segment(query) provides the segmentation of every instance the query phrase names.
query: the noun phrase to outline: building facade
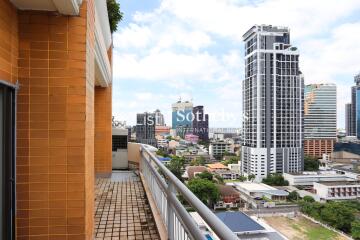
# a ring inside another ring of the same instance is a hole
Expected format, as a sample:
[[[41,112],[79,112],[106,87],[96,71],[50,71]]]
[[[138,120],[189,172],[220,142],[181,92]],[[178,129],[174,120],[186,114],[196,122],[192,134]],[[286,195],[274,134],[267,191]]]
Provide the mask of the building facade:
[[[141,143],[156,146],[157,142],[156,138],[155,137],[155,113],[150,113],[146,112],[144,113],[139,113],[137,114],[136,135],[136,142]]]
[[[234,153],[234,146],[230,143],[222,141],[217,141],[215,142],[211,142],[209,146],[209,154],[215,157],[215,158],[219,158],[223,157],[223,156],[225,152],[230,153]]]
[[[21,239],[94,239],[94,179],[96,173],[111,173],[111,120],[111,96],[112,92],[111,53],[112,40],[105,0],[73,0],[51,1],[0,0],[0,130],[0,165],[6,167],[6,171],[0,171],[0,183],[7,188],[0,187],[1,206],[0,223],[0,239]]]
[[[336,84],[312,84],[305,87],[304,114],[304,154],[310,156],[321,158],[323,154],[330,154],[333,150],[334,145],[337,139],[337,103]]]
[[[353,122],[355,122],[356,123],[352,125],[355,125],[355,137],[356,135],[359,140],[360,138],[360,72],[359,74],[354,77],[354,78],[356,85],[357,86],[352,87],[352,106],[353,110],[352,112],[353,118]]]
[[[192,123],[193,130],[193,134],[199,136],[199,139],[207,142],[209,139],[209,115],[204,113],[204,107],[202,106],[197,106],[193,108],[193,115],[194,117]]]
[[[165,126],[165,123],[164,116],[159,109],[157,109],[154,111],[155,117],[155,125],[158,126]]]
[[[193,112],[193,103],[188,101],[183,102],[179,101],[173,104],[172,105],[172,129],[177,129],[177,127],[188,128],[192,128]]]
[[[337,182],[324,182],[314,183],[314,189],[317,195],[319,196],[320,200],[327,200],[325,201],[332,200],[334,201],[339,200],[347,200],[356,199],[360,198],[360,183],[358,182],[352,182],[341,181]]]
[[[352,121],[353,123],[352,114],[352,105],[351,103],[347,103],[346,105],[345,103],[345,128],[346,136],[355,136],[354,134],[355,130],[354,132]]]
[[[254,174],[258,182],[270,173],[297,172],[303,170],[303,100],[304,82],[299,69],[299,53],[296,47],[290,45],[290,33],[288,28],[263,25],[255,25],[244,34],[243,39],[245,43],[245,78],[243,82],[243,109],[244,115],[243,119],[242,150],[242,170],[245,175]]]
[[[360,73],[354,77],[355,87],[354,85],[351,89],[351,103],[347,104],[346,105],[346,113],[345,117],[346,125],[346,135],[349,136],[357,136],[358,139],[360,139],[360,86]]]

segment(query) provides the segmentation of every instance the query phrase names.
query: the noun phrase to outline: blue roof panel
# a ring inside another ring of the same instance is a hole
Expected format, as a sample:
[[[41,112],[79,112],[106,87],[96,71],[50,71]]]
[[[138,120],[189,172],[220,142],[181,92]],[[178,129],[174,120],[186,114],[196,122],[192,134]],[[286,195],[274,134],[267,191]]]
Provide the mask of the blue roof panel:
[[[241,212],[221,212],[219,213],[215,213],[217,217],[235,233],[245,232],[258,231],[265,230],[265,228],[263,227],[249,216]]]

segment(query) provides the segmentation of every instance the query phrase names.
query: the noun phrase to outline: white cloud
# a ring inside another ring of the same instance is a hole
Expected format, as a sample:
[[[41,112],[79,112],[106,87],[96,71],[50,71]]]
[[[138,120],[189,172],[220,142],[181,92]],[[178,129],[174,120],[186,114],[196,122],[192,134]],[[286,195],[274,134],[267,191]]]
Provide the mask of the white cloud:
[[[222,69],[218,62],[217,58],[205,52],[203,53],[197,53],[185,54],[181,53],[177,54],[169,51],[155,53],[141,57],[135,54],[115,54],[114,59],[114,74],[115,78],[124,79],[139,79],[157,81],[168,81],[175,82],[179,80],[186,79],[206,81],[214,81],[216,75],[221,73]]]
[[[119,32],[114,33],[113,38],[114,46],[115,48],[124,49],[133,47],[134,48],[143,48],[147,46],[151,40],[152,34],[151,30],[146,26],[141,26],[137,24],[131,23],[129,25],[124,28],[120,28]]]
[[[252,3],[252,1],[242,1],[238,2],[234,1],[214,0],[180,0],[163,0],[157,14],[171,12],[179,19],[193,25],[195,28],[218,34],[225,37],[230,37],[239,40],[246,30],[254,24],[264,24],[283,25],[288,26],[293,29],[294,37],[302,37],[317,34],[321,31],[326,31],[333,24],[343,17],[360,9],[360,1],[354,0],[342,1],[340,5],[338,0],[316,0],[312,1],[294,0],[274,0],[256,1]],[[138,21],[147,21],[151,19],[138,16]]]
[[[308,82],[315,82],[325,81],[336,82],[336,77],[340,75],[352,73],[355,75],[356,72],[360,70],[359,60],[360,52],[360,22],[353,23],[347,23],[334,28],[329,37],[314,40],[310,39],[301,44],[301,61],[302,69],[305,74],[305,80]],[[341,82],[338,82],[338,84],[345,84]]]
[[[139,112],[158,108],[170,109],[171,103],[181,95],[194,97],[197,101],[208,102],[198,97],[200,90],[206,93],[209,99],[217,99],[219,103],[212,102],[206,109],[215,111],[225,105],[228,111],[241,109],[241,82],[244,70],[241,40],[242,35],[254,24],[267,24],[288,26],[291,30],[291,42],[299,48],[301,69],[305,76],[305,83],[334,82],[338,84],[338,101],[340,125],[343,126],[343,104],[349,100],[350,86],[353,82],[352,76],[345,82],[343,76],[355,75],[360,69],[360,23],[359,18],[354,21],[354,14],[360,10],[360,0],[348,0],[340,2],[336,0],[255,0],[162,0],[159,7],[148,12],[138,12],[133,15],[132,22],[118,31],[114,36],[115,49],[114,54],[114,75],[115,79],[126,81],[148,81],[167,86],[172,97],[162,97],[151,100],[157,93],[155,88],[134,95],[135,101],[131,101],[125,106],[116,104],[113,108],[134,109]]]

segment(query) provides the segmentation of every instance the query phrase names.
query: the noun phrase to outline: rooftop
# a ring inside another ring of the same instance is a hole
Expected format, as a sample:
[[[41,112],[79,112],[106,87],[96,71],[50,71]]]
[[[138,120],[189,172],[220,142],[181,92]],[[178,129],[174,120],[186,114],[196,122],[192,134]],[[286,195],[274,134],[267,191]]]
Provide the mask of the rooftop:
[[[328,186],[335,186],[350,185],[360,185],[360,182],[356,181],[355,182],[353,181],[335,181],[331,182],[321,182],[317,183],[320,184]]]
[[[263,231],[266,229],[250,217],[247,215],[241,212],[219,212],[221,213],[216,213],[216,215],[221,221],[225,223],[225,225],[229,227],[233,232],[237,233],[250,232],[254,232]]]
[[[207,167],[211,169],[225,169],[229,168],[221,163],[214,163],[212,164],[207,164]]]

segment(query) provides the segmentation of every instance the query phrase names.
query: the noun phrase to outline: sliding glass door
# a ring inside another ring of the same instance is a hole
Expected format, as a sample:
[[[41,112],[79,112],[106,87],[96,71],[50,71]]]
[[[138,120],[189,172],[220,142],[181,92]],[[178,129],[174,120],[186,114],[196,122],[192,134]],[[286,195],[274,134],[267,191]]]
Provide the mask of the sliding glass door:
[[[10,240],[15,239],[15,92],[14,88],[8,86],[0,82],[0,240]]]

